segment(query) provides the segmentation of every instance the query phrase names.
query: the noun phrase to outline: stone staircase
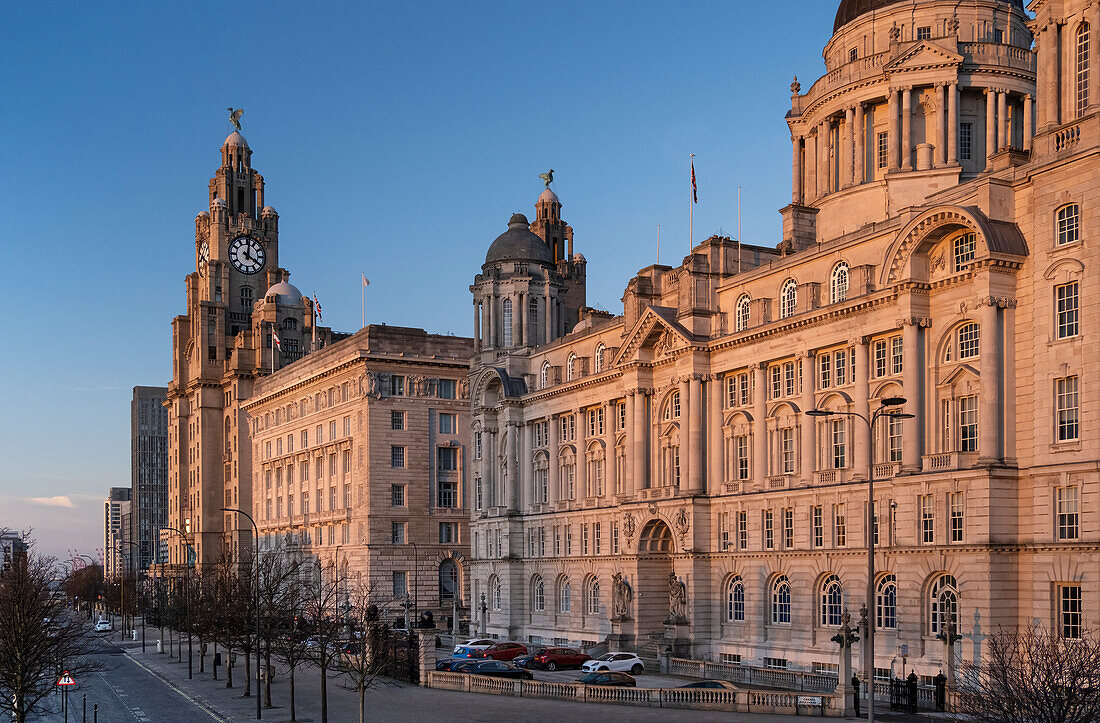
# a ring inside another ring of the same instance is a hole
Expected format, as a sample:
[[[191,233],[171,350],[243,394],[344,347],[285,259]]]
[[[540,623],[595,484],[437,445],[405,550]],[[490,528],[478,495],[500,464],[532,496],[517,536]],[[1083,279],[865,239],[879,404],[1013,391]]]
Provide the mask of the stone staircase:
[[[642,660],[646,668],[646,672],[655,673],[660,672],[659,655],[660,651],[667,645],[663,634],[658,633],[654,633],[647,636],[639,635],[635,652]]]

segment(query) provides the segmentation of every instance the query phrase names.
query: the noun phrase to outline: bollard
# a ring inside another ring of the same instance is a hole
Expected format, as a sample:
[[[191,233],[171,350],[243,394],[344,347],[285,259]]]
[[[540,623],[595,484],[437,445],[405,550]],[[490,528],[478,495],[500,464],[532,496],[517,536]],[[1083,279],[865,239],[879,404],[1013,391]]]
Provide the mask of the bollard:
[[[163,652],[163,646],[162,641],[158,640],[154,642],[156,642],[156,652],[159,654]]]
[[[86,723],[86,694],[82,694],[82,723]]]
[[[98,704],[94,704],[93,707],[93,723],[98,723]]]

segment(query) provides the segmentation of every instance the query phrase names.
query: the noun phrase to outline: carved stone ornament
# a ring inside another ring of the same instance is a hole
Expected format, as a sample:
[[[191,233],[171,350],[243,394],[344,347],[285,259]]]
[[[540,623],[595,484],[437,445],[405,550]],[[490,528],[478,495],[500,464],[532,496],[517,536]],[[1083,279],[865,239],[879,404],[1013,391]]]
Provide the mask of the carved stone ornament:
[[[889,32],[889,37],[891,41],[896,43],[900,41],[901,34],[901,30],[895,22],[892,26]]]
[[[636,524],[633,515],[628,512],[624,520],[624,533],[625,537],[628,542],[633,538],[636,528]]]
[[[953,17],[947,21],[947,29],[949,33],[957,33],[960,26],[960,22],[957,17]]]
[[[380,387],[380,381],[376,373],[369,371],[360,376],[359,381],[360,397],[381,398]]]
[[[791,94],[799,94],[801,90],[801,83],[798,81],[797,76],[795,76],[790,86]]]
[[[648,510],[651,515],[656,515],[659,509],[656,503],[651,501],[648,506]]]
[[[409,391],[416,396],[425,396],[428,394],[429,384],[429,380],[425,377],[420,375],[416,375],[409,378],[408,382],[409,386]]]
[[[933,271],[938,271],[944,269],[945,265],[945,257],[942,252],[933,256],[931,260],[931,267]]]
[[[669,599],[670,605],[669,620],[675,622],[682,622],[686,621],[687,604],[686,585],[676,577],[675,573],[669,573]]]
[[[461,399],[469,399],[470,392],[469,389],[469,381],[466,379],[462,379],[458,385],[458,394]]]
[[[676,528],[681,538],[684,538],[687,534],[689,530],[689,518],[685,509],[681,508],[677,513],[675,520]]]

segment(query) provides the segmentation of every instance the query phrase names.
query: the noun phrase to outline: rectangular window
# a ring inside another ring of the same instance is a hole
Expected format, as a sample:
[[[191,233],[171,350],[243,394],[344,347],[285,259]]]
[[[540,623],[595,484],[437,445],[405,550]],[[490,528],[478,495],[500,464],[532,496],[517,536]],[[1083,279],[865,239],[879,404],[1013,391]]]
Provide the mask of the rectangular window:
[[[330,441],[337,439],[337,431],[336,420],[331,420],[329,424],[329,433]]]
[[[959,451],[966,452],[977,452],[978,430],[978,399],[975,394],[958,398],[958,407]]]
[[[601,407],[587,411],[588,425],[588,436],[592,437],[597,436],[602,436],[604,433],[604,409]]]
[[[351,436],[351,419],[350,415],[348,416],[344,416],[342,420],[342,428],[343,436]]]
[[[323,444],[324,440],[323,431],[323,425],[318,424],[315,428],[315,435],[317,444]]]
[[[821,389],[829,389],[832,385],[832,354],[822,354],[819,358],[819,383]]]
[[[308,430],[304,429],[300,432],[301,447],[304,451],[308,446]]]
[[[920,495],[919,503],[921,518],[921,542],[924,544],[930,544],[934,543],[934,524],[935,520],[934,509],[934,499],[933,495]]]
[[[561,554],[561,532],[560,527],[554,526],[553,530],[554,548],[554,555],[559,558]]]
[[[439,379],[437,383],[437,396],[442,399],[456,399],[456,384],[455,380],[449,379]]]
[[[887,342],[884,340],[878,340],[874,342],[873,365],[873,374],[874,378],[879,378],[887,375],[888,362],[887,353]]]
[[[783,364],[784,378],[784,390],[786,397],[794,396],[797,392],[797,387],[796,366],[794,362],[788,362]]]
[[[774,524],[773,511],[769,509],[764,511],[764,548],[768,550],[774,549]]]
[[[763,659],[765,668],[781,670],[786,670],[788,661],[785,659],[780,658],[764,657]]]
[[[958,151],[959,159],[967,161],[972,160],[973,134],[973,123],[961,123],[959,127],[959,147]]]
[[[747,550],[748,546],[748,535],[747,512],[743,511],[738,513],[738,519],[737,523],[738,527],[738,548],[741,550]]]
[[[1068,639],[1081,639],[1083,627],[1082,589],[1080,585],[1066,585],[1059,588],[1060,629],[1062,637]]]
[[[890,374],[895,375],[900,375],[903,371],[903,340],[901,336],[895,336],[890,341],[891,348],[890,355]]]
[[[439,523],[439,540],[440,544],[459,543],[459,524],[452,522]]]
[[[439,433],[450,435],[456,433],[457,425],[457,415],[452,413],[439,413]]]
[[[771,397],[775,399],[782,397],[782,371],[781,366],[777,365],[770,368],[771,380]]]
[[[738,383],[741,406],[747,406],[751,400],[751,395],[750,378],[749,374],[744,373],[737,376],[739,381]]]
[[[887,168],[889,156],[889,141],[887,132],[879,132],[877,135],[877,168],[882,169]]]
[[[1057,488],[1056,493],[1057,521],[1057,539],[1065,541],[1079,539],[1079,519],[1078,496],[1079,488],[1075,486]]]
[[[482,460],[482,433],[479,431],[474,433],[474,459]]]
[[[593,525],[593,546],[594,554],[598,555],[602,554],[601,531],[601,523],[596,521]]]
[[[1055,379],[1057,438],[1058,442],[1077,440],[1079,435],[1078,414],[1079,409],[1078,394],[1078,379],[1077,375]]]
[[[720,551],[724,551],[729,549],[731,545],[730,513],[726,512],[719,513],[719,533],[718,546]]]
[[[834,524],[834,539],[836,547],[846,547],[846,512],[844,503],[835,505]]]
[[[458,506],[457,501],[457,484],[452,481],[440,481],[438,484],[437,503],[440,508],[455,508]]]
[[[1057,215],[1057,241],[1059,246],[1079,241],[1079,206],[1076,204],[1070,204],[1058,210]]]
[[[745,480],[749,479],[749,439],[747,435],[741,435],[734,438],[735,458],[735,468],[734,472],[736,480]]]
[[[290,453],[294,451],[294,439],[293,434],[287,434],[287,452]]]
[[[391,506],[396,507],[405,507],[405,485],[391,485]]]
[[[846,350],[840,350],[835,353],[835,358],[834,362],[836,385],[843,386],[847,384],[847,355]]]
[[[350,474],[351,470],[351,449],[347,450],[344,450],[342,456],[343,467],[343,471],[345,478]]]
[[[475,499],[475,509],[480,510],[483,508],[483,486],[481,477],[474,477]]]
[[[831,453],[832,469],[842,469],[846,467],[846,420],[830,420]]]
[[[611,554],[618,555],[620,551],[619,527],[617,521],[611,521]]]
[[[625,402],[618,402],[616,405],[618,428],[619,431],[625,431],[627,422],[627,418],[626,411],[627,407]]]
[[[780,440],[781,468],[783,474],[793,474],[795,470],[794,428],[788,427],[779,429]]]
[[[950,520],[950,541],[954,543],[964,542],[964,496],[962,492],[956,492],[949,495]]]
[[[922,26],[917,28],[916,33],[916,40],[925,40],[931,38],[931,26]]]
[[[391,446],[391,468],[405,468],[405,448],[401,446]]]
[[[437,449],[438,472],[444,472],[457,471],[458,463],[458,449],[453,447],[441,447]]]
[[[824,541],[823,518],[823,510],[822,506],[818,505],[812,508],[812,541],[813,547],[818,548],[823,547]]]
[[[390,396],[404,396],[405,392],[405,377],[398,375],[391,375],[390,378],[389,392]]]
[[[391,522],[391,544],[405,544],[405,523],[401,522]]]
[[[407,572],[403,571],[394,571],[392,574],[392,586],[393,596],[396,598],[404,598],[407,594]]]
[[[897,463],[902,461],[902,419],[887,415],[887,456],[889,462]]]
[[[588,524],[581,524],[581,555],[589,555],[589,528]]]
[[[794,509],[789,507],[784,509],[783,516],[783,521],[784,549],[793,549],[794,545]]]
[[[1056,294],[1057,332],[1057,338],[1062,339],[1078,336],[1079,331],[1079,306],[1078,285],[1077,281],[1055,287]]]
[[[572,536],[571,525],[565,525],[564,532],[565,555],[568,556],[572,555]]]

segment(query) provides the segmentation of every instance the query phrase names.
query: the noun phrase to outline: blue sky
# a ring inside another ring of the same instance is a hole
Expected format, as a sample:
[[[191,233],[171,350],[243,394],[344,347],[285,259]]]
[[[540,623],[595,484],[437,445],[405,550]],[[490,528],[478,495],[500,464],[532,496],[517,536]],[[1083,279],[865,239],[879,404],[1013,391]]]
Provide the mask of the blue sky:
[[[699,189],[694,238],[737,230],[736,189],[743,185],[745,242],[775,245],[781,236],[778,210],[790,200],[790,143],[784,119],[794,74],[808,87],[822,72],[821,50],[831,31],[837,1],[725,2],[212,3],[8,3],[0,27],[0,277],[6,297],[8,353],[0,357],[0,527],[34,527],[42,550],[56,555],[74,547],[91,554],[101,541],[101,503],[109,487],[129,485],[129,401],[133,385],[160,385],[170,379],[170,320],[185,310],[184,278],[193,265],[193,217],[206,206],[207,183],[219,161],[218,147],[229,131],[226,106],[244,107],[243,128],[267,185],[266,200],[280,212],[281,261],[303,292],[316,292],[334,329],[352,331],[360,326],[360,268],[368,275],[367,320],[467,335],[473,331],[468,287],[490,244],[516,210],[532,215],[541,172],[552,166],[565,218],[575,229],[575,249],[588,258],[588,304],[619,313],[622,290],[633,273],[655,261],[655,226],[662,224],[661,262],[676,264],[687,251],[689,154],[695,152]]]

